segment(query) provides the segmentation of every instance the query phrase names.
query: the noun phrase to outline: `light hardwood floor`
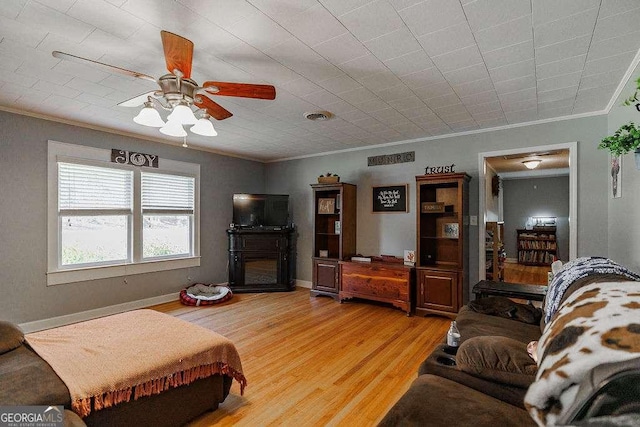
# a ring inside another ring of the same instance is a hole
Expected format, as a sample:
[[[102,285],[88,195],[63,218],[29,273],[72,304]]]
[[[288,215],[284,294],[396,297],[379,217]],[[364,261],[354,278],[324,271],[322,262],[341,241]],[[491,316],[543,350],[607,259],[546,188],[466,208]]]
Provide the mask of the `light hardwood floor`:
[[[407,317],[405,313],[386,305],[354,301],[341,304],[327,297],[309,297],[309,289],[299,288],[293,292],[250,294],[237,294],[226,304],[210,307],[187,307],[176,302],[159,305],[153,308],[215,331],[231,339],[239,350],[248,384],[244,396],[240,396],[238,384],[234,381],[230,394],[217,411],[206,414],[190,424],[195,427],[215,425],[226,426],[305,426],[346,425],[371,426],[376,425],[416,378],[418,366],[443,338],[451,320],[438,317]]]

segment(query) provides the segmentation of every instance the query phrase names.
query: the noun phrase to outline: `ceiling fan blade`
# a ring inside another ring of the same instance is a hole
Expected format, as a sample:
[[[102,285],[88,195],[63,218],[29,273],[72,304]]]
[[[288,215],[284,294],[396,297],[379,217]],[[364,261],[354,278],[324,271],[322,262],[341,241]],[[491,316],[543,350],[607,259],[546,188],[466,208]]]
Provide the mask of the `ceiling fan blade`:
[[[155,78],[145,74],[129,70],[111,65],[88,59],[77,56],[70,54],[58,51],[53,51],[52,54],[55,57],[59,59],[67,60],[86,65],[90,65],[99,67],[104,69],[105,71],[143,79],[151,81],[157,84],[157,80]]]
[[[223,120],[232,116],[233,114],[206,96],[202,95],[198,95],[194,101],[194,104],[200,108],[205,108],[209,115],[217,120]]]
[[[150,96],[156,96],[159,91],[150,91],[145,93],[144,93],[129,99],[121,102],[116,105],[126,107],[137,107],[142,105],[146,102]]]
[[[206,81],[203,85],[207,92],[215,95],[228,96],[263,99],[271,100],[275,99],[276,95],[275,87],[270,85],[251,84],[239,83],[224,82]]]
[[[190,40],[175,34],[162,30],[161,35],[162,41],[167,68],[170,73],[175,74],[175,70],[177,70],[182,74],[181,77],[190,78],[192,66],[194,44]]]

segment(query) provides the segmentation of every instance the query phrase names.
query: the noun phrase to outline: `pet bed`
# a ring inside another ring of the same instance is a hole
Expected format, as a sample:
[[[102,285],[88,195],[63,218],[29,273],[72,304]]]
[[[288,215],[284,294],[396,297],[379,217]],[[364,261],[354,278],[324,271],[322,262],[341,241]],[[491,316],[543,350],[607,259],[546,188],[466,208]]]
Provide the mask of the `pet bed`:
[[[225,286],[217,285],[209,285],[201,283],[197,283],[185,289],[180,292],[180,300],[184,305],[199,306],[204,305],[204,306],[217,304],[229,300],[233,295],[231,289]]]

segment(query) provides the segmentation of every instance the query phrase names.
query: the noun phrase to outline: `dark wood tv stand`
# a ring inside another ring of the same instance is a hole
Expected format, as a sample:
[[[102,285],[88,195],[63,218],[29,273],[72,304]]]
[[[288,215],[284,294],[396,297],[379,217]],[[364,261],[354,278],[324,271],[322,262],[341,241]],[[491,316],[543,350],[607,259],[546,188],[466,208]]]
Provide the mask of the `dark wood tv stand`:
[[[233,292],[291,291],[295,289],[295,267],[296,263],[295,230],[291,228],[273,229],[257,227],[245,229],[237,228],[227,230],[229,245],[229,285]]]

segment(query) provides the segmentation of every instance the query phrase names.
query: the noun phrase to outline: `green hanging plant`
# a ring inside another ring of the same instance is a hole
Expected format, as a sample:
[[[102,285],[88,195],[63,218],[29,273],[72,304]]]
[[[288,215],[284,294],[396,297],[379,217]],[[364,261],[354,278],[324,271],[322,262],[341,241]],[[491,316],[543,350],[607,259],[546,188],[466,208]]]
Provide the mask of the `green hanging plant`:
[[[624,100],[623,103],[624,106],[630,106],[636,103],[636,107],[640,110],[640,101],[638,98],[638,94],[640,91],[640,78],[636,79],[636,84],[637,88],[634,94],[630,97]]]
[[[623,125],[611,136],[606,137],[602,139],[598,147],[600,149],[608,149],[614,157],[617,157],[635,150],[640,147],[640,129],[632,122]]]

